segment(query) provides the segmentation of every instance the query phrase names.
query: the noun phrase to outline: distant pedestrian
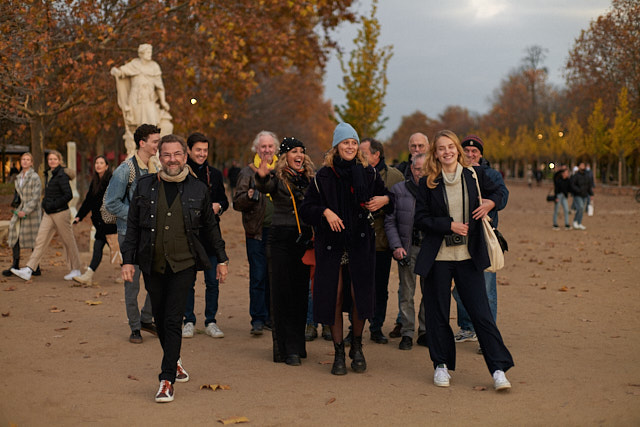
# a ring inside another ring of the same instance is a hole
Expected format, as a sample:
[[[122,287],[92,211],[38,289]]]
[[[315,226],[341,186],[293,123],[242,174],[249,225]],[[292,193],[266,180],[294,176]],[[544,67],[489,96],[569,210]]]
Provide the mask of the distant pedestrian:
[[[576,210],[573,223],[573,228],[579,230],[586,230],[586,227],[582,223],[583,217],[589,197],[594,197],[592,179],[587,173],[585,163],[581,161],[576,172],[572,177],[570,181]]]
[[[571,190],[570,173],[568,168],[566,165],[562,165],[558,171],[554,175],[554,191],[555,199],[553,217],[553,230],[557,231],[560,230],[557,219],[559,208],[562,207],[564,215],[564,230],[570,230],[571,228],[569,217],[569,209],[568,200]]]
[[[64,247],[71,270],[63,279],[70,281],[75,277],[81,275],[81,263],[77,246],[71,225],[71,217],[68,205],[73,196],[69,181],[75,178],[75,171],[65,167],[61,153],[56,150],[51,150],[47,156],[48,169],[45,176],[45,189],[42,204],[44,214],[37,233],[34,249],[25,267],[18,269],[12,268],[11,272],[24,280],[30,280],[32,275],[37,269],[44,254],[56,231]]]
[[[85,284],[92,283],[93,276],[101,262],[103,253],[104,246],[108,244],[107,236],[117,234],[117,224],[106,224],[102,218],[101,209],[105,193],[112,175],[109,166],[108,162],[105,156],[100,155],[95,158],[94,163],[94,170],[90,186],[85,198],[73,222],[75,224],[79,223],[91,211],[91,221],[96,230],[94,238],[94,242],[92,258],[90,265],[84,273],[80,276],[74,277],[74,281]]]
[[[19,269],[20,255],[20,249],[33,248],[35,243],[41,220],[41,214],[40,201],[42,186],[40,179],[37,173],[33,168],[33,158],[30,152],[22,154],[20,160],[21,170],[16,176],[14,182],[15,191],[19,198],[18,206],[12,206],[13,215],[9,223],[8,246],[12,248],[12,262],[11,267],[2,271],[3,276],[8,277],[12,275],[11,269]],[[39,264],[33,274],[39,276],[40,270]]]

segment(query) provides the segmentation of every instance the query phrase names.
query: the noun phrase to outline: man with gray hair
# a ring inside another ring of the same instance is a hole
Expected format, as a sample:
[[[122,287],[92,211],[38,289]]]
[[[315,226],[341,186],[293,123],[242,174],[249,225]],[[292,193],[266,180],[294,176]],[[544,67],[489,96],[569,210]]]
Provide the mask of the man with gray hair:
[[[260,131],[254,139],[251,150],[256,154],[251,163],[240,171],[233,197],[233,208],[242,213],[242,219],[246,240],[246,248],[250,272],[250,312],[252,328],[250,333],[255,336],[262,335],[265,326],[270,327],[269,302],[269,287],[266,248],[273,210],[273,203],[268,195],[260,193],[255,187],[255,175],[261,164],[263,158],[271,159],[267,166],[270,170],[275,168],[277,159],[276,150],[278,144],[276,135],[272,132],[266,131]]]
[[[404,175],[406,180],[411,177],[411,172],[410,167],[411,163],[411,159],[418,154],[426,154],[428,150],[429,146],[429,142],[427,136],[422,133],[418,132],[411,135],[408,142],[409,156],[408,161],[401,162],[396,168],[401,171]]]

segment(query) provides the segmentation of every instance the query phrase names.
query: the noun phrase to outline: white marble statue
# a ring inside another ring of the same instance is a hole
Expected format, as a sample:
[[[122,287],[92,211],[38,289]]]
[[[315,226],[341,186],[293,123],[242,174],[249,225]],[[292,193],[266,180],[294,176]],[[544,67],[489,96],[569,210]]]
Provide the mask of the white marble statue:
[[[162,79],[162,72],[158,63],[152,60],[152,44],[141,44],[138,48],[139,57],[132,60],[120,67],[111,68],[110,73],[115,77],[117,90],[118,104],[123,113],[125,125],[125,133],[124,138],[128,156],[132,156],[136,146],[133,140],[133,131],[142,124],[152,124],[160,127],[162,136],[173,132],[172,118],[169,112],[170,107],[165,98],[165,90]]]

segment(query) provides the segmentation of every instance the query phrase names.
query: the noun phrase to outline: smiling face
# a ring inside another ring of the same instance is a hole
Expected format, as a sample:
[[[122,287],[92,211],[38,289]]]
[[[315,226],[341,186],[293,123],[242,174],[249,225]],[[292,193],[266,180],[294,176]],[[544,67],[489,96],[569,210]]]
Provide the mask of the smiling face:
[[[468,146],[463,148],[464,152],[465,155],[468,161],[473,165],[479,165],[480,159],[482,158],[482,154],[479,149],[473,146]]]
[[[99,157],[95,160],[94,165],[94,169],[96,173],[100,176],[102,176],[106,170],[107,170],[108,166],[106,162],[102,157]]]
[[[454,141],[446,136],[441,136],[435,143],[435,158],[441,163],[443,170],[449,171],[455,168],[458,161],[459,152]]]
[[[192,148],[188,150],[189,157],[193,160],[196,164],[201,165],[207,160],[208,156],[208,142],[195,142]]]
[[[140,150],[144,151],[149,157],[154,156],[158,149],[158,144],[160,141],[161,137],[159,133],[151,134],[147,137],[146,141],[141,139],[140,144]]]
[[[186,163],[187,156],[183,149],[183,145],[178,142],[166,142],[162,144],[161,151],[159,156],[163,171],[170,176],[175,176],[181,173]]]
[[[340,142],[337,146],[338,148],[338,153],[341,158],[346,161],[351,161],[356,157],[358,150],[358,143],[354,138],[350,138]]]
[[[275,154],[276,150],[276,142],[271,136],[267,135],[262,135],[256,148],[256,152],[261,159],[266,159],[270,161]]]
[[[301,171],[303,169],[305,156],[304,151],[302,147],[295,147],[286,153],[286,160],[289,167],[297,171]]]
[[[49,168],[53,170],[53,169],[57,168],[60,164],[60,160],[56,154],[54,153],[50,153],[47,158],[47,161]]]

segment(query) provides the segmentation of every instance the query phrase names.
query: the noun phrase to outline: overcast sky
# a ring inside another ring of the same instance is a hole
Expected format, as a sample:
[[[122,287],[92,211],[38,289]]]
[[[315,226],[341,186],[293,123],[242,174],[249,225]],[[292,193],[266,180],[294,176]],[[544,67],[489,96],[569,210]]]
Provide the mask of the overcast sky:
[[[393,45],[393,55],[388,68],[389,85],[387,90],[385,116],[390,117],[379,136],[382,140],[388,138],[399,125],[402,117],[418,110],[435,119],[448,105],[459,105],[481,115],[490,109],[489,98],[509,72],[519,66],[528,46],[538,45],[548,50],[544,64],[549,70],[550,83],[564,87],[563,67],[575,40],[583,29],[588,29],[590,22],[608,11],[611,5],[609,0],[379,0],[377,16],[381,25],[380,45]],[[335,55],[328,63],[325,81],[325,97],[333,101],[334,105],[344,103],[344,96],[337,86],[343,77]],[[337,39],[348,53],[353,47],[352,39],[357,35],[358,24],[343,24],[337,32]],[[358,7],[360,13],[370,14],[371,0],[360,0]]]

